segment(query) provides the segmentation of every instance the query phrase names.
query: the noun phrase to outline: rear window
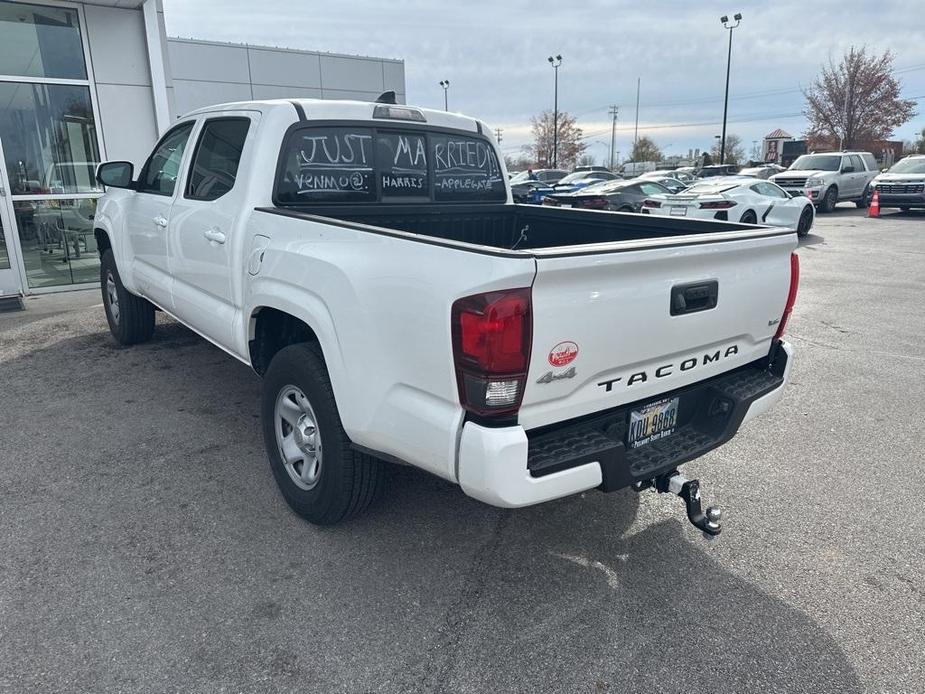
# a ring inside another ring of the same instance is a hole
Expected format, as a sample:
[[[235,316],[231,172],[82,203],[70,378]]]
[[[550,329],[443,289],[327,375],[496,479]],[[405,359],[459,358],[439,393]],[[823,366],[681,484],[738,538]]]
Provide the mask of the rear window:
[[[505,180],[493,147],[486,139],[472,135],[398,128],[346,126],[312,126],[295,129],[286,138],[281,153],[274,199],[278,205],[303,205],[349,203],[482,202],[504,201],[506,197]]]

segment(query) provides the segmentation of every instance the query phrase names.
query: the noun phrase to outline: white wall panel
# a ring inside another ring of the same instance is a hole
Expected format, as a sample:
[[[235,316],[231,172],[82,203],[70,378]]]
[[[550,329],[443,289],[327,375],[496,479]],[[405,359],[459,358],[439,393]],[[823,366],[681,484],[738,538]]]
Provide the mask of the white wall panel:
[[[392,90],[404,94],[405,90],[405,85],[404,62],[382,61],[384,80],[383,90]]]
[[[248,49],[250,61],[250,72],[251,80],[255,84],[306,87],[311,88],[317,88],[321,86],[321,73],[319,55],[310,53],[278,50],[254,49]]]
[[[157,138],[157,131],[152,93],[150,87],[140,86],[97,84],[97,94],[101,129],[104,135],[108,160],[132,160],[138,170],[146,158]]]
[[[325,55],[321,55],[322,87],[326,92],[329,88],[336,89],[345,89],[357,91],[367,91],[381,93],[383,84],[382,65],[380,60],[375,60]]]
[[[86,5],[85,10],[87,36],[92,59],[95,78],[98,83],[137,85],[151,85],[146,48],[145,32],[142,11],[136,10]]]
[[[300,87],[292,87],[273,85],[268,85],[254,84],[253,89],[254,99],[275,99],[298,98],[322,98],[322,93],[320,89],[316,89]]]
[[[226,82],[249,83],[249,77],[247,57],[247,49],[242,46],[236,46],[211,43],[195,43],[171,38],[168,42],[168,54],[173,79],[198,80],[209,82]]]
[[[174,77],[174,101],[178,116],[201,107],[228,102],[243,101],[252,99],[250,84],[238,84],[219,82],[206,82],[182,80]]]

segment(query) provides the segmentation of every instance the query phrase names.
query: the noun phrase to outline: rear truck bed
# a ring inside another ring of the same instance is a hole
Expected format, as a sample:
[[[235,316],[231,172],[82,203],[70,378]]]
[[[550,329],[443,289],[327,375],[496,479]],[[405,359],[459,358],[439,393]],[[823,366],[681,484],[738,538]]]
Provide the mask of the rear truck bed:
[[[499,507],[523,507],[594,488],[611,491],[660,477],[730,439],[742,424],[777,402],[789,373],[793,348],[779,338],[794,292],[796,234],[785,230],[723,222],[684,220],[619,213],[507,205],[425,208],[421,206],[360,211],[355,207],[305,211],[272,208],[265,211],[336,227],[493,256],[492,281],[496,287],[504,258],[534,261],[533,281],[473,297],[454,296],[452,323],[459,398],[464,408],[452,476],[469,496]],[[502,344],[510,335],[499,335],[498,350],[512,349],[505,357],[466,352],[465,315],[475,330],[492,331],[505,322],[486,318],[509,311],[516,333],[506,348]],[[513,401],[495,411],[485,401],[494,386],[499,397],[510,394]]]

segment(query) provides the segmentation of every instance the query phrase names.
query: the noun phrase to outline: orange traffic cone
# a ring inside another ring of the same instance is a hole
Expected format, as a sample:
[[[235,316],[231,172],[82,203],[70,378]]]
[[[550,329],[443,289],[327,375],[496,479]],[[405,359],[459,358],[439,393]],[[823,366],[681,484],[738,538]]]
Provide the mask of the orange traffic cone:
[[[879,189],[875,187],[868,211],[868,217],[880,217],[880,202]]]

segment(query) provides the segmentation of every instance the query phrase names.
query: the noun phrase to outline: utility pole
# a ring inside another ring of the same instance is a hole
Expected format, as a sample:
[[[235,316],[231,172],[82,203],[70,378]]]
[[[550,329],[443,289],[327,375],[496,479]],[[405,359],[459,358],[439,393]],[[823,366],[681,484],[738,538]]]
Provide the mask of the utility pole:
[[[553,160],[552,167],[557,168],[558,125],[558,69],[562,62],[562,56],[558,54],[554,57],[550,55],[547,60],[554,69],[555,75],[554,100],[554,112],[553,145]]]
[[[615,133],[618,114],[618,105],[611,105],[610,110],[610,114],[612,117],[612,131],[610,151],[610,170],[614,169],[615,138]]]
[[[635,152],[637,141],[638,143],[638,132],[639,112],[640,94],[640,90],[641,78],[637,77],[637,90],[636,101],[635,118],[634,141],[634,152]]]
[[[448,88],[450,84],[449,80],[444,80],[439,81],[439,85],[443,88],[444,92],[445,111],[448,111]]]
[[[502,135],[503,131],[500,127],[495,129],[496,140],[499,146],[501,144],[502,140]]]

